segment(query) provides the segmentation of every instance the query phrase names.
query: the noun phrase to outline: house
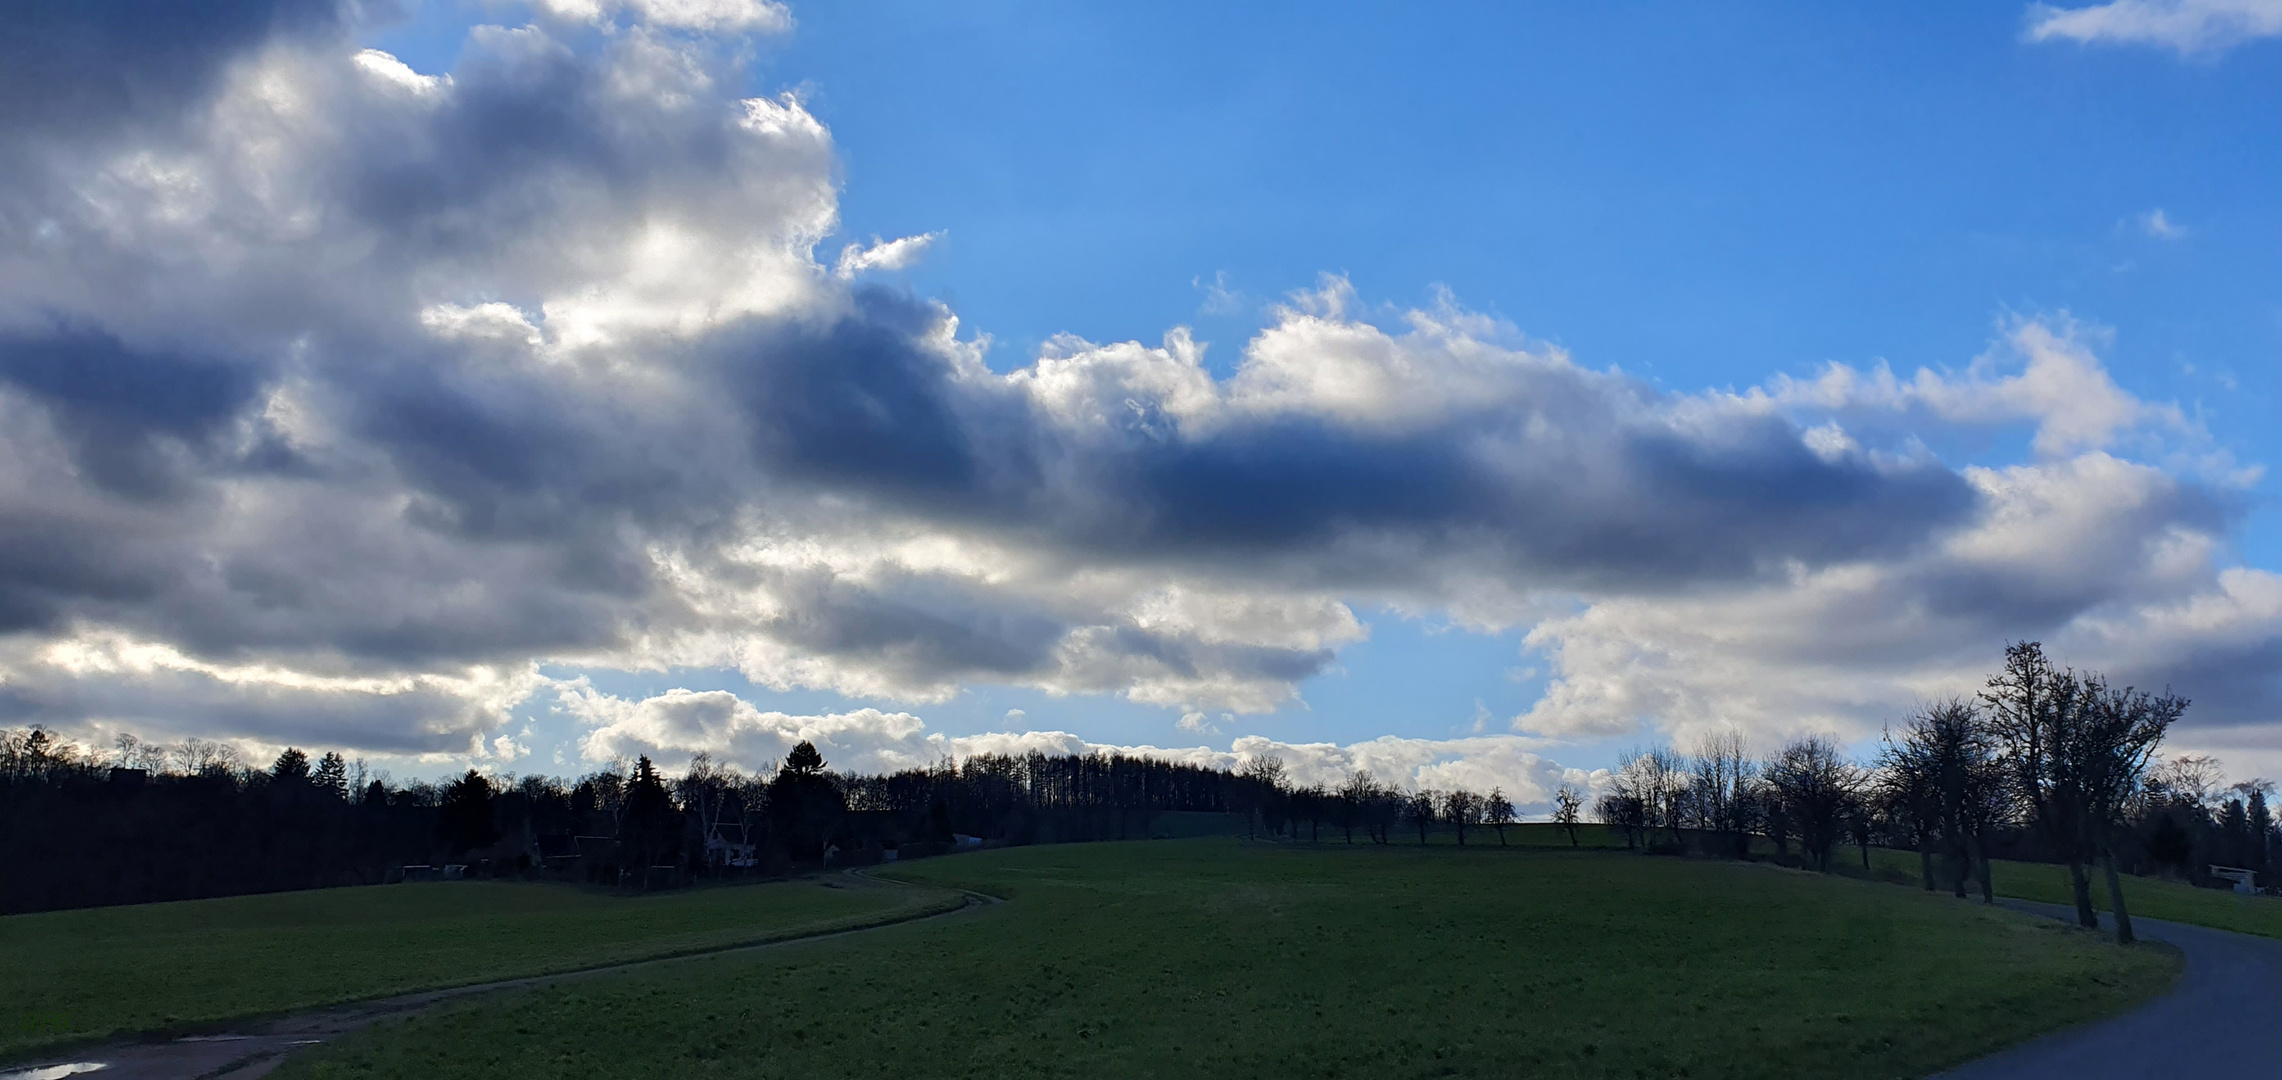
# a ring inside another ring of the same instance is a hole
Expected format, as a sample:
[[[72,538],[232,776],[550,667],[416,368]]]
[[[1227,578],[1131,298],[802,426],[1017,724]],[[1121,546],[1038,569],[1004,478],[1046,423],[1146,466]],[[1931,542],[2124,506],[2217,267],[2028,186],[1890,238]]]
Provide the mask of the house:
[[[2213,876],[2234,881],[2233,891],[2242,895],[2256,895],[2258,891],[2255,884],[2256,876],[2254,871],[2243,868],[2224,867],[2213,865],[2208,868]]]
[[[759,866],[758,845],[750,840],[748,827],[740,823],[717,823],[708,826],[704,842],[705,862],[710,867],[734,869],[748,869]]]

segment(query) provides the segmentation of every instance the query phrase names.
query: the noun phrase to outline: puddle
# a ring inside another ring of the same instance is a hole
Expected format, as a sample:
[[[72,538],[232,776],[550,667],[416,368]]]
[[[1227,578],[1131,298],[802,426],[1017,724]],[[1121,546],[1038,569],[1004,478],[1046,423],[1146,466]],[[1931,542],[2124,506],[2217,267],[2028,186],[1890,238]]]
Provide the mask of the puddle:
[[[103,1062],[74,1062],[36,1067],[23,1070],[0,1073],[0,1080],[61,1080],[65,1077],[107,1069],[109,1065]]]
[[[242,1041],[251,1037],[246,1035],[225,1034],[223,1035],[200,1035],[179,1037],[173,1041],[177,1042],[215,1042]],[[8,1077],[0,1077],[0,1080],[13,1080]]]

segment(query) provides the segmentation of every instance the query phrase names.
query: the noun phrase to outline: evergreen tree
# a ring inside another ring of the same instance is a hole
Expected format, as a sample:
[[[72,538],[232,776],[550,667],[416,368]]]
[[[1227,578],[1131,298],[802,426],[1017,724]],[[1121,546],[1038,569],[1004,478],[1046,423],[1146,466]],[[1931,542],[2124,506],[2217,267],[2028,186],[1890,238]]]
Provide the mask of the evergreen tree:
[[[310,778],[310,767],[307,755],[297,748],[288,747],[276,760],[271,771],[272,778],[281,784],[291,784],[306,783]]]
[[[452,855],[459,858],[471,850],[486,847],[497,841],[499,835],[494,822],[494,792],[489,781],[475,770],[471,769],[447,787],[438,809],[437,834]]]
[[[2269,868],[2268,856],[2274,830],[2274,821],[2263,789],[2253,786],[2245,812],[2249,829],[2249,858],[2250,867],[2261,872],[2262,876]]]
[[[320,760],[310,778],[317,788],[330,794],[335,798],[345,800],[348,794],[348,771],[345,759],[338,752],[327,752]]]

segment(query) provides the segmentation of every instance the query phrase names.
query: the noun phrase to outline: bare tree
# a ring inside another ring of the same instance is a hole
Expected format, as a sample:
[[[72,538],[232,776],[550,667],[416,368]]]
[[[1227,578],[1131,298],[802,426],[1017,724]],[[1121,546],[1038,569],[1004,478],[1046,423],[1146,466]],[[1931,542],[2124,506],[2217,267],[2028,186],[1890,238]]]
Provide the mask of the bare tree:
[[[1861,772],[1844,758],[1833,741],[1822,736],[1810,736],[1789,743],[1766,768],[1767,781],[1799,833],[1804,856],[1816,869],[1828,872],[1832,847],[1839,841],[1848,816],[1861,795]]]
[[[1616,790],[1637,803],[1639,814],[1638,828],[1643,843],[1649,842],[1649,832],[1659,828],[1670,830],[1674,845],[1683,845],[1690,781],[1686,760],[1670,749],[1661,747],[1629,752],[1617,778]]]
[[[2116,864],[2114,836],[2127,805],[2139,788],[2157,745],[2190,703],[2172,694],[2155,695],[2132,688],[2112,689],[2097,675],[2079,679],[2084,706],[2076,729],[2061,744],[2062,756],[2072,760],[2070,771],[2077,776],[2083,803],[2078,818],[2085,830],[2083,849],[2097,852],[2108,887],[2118,941],[2130,945],[2135,939]]]
[[[1482,804],[1482,821],[1496,831],[1501,846],[1506,846],[1505,827],[1515,822],[1515,808],[1511,801],[1503,792],[1501,787],[1494,787],[1489,795],[1484,798]]]
[[[1748,857],[1753,804],[1751,788],[1757,781],[1757,769],[1749,755],[1747,740],[1740,732],[1730,731],[1706,735],[1690,758],[1692,803],[1700,828],[1722,837],[1731,855],[1738,858]]]
[[[1647,829],[1647,802],[1632,786],[1628,778],[1621,773],[1611,780],[1610,789],[1597,800],[1594,807],[1596,819],[1604,825],[1618,828],[1626,840],[1628,849],[1635,848]]]
[[[1441,801],[1436,793],[1430,789],[1421,789],[1408,797],[1403,804],[1403,812],[1406,819],[1416,828],[1421,846],[1427,845],[1429,831],[1437,823],[1438,811]]]
[[[1572,787],[1565,784],[1554,794],[1554,822],[1567,833],[1574,848],[1579,845],[1578,833],[1580,811],[1582,807],[1582,796]]]
[[[1463,789],[1456,789],[1442,795],[1440,812],[1443,820],[1454,826],[1459,846],[1465,846],[1467,829],[1480,823],[1484,813],[1482,797]]]
[[[1925,736],[1916,716],[1898,739],[1890,727],[1883,736],[1873,795],[1892,824],[1911,840],[1920,857],[1922,887],[1929,892],[1936,889],[1932,855],[1940,829],[1939,765],[1929,738]]]
[[[1958,898],[1965,898],[1968,880],[1985,874],[1987,833],[2004,805],[2005,773],[1997,758],[1997,740],[1977,703],[1963,698],[1952,698],[1922,707],[1908,719],[1898,742],[1890,729],[1881,756],[1881,800],[1918,842],[1926,888],[1933,888],[1931,849],[1939,842],[1945,878]]]
[[[1991,728],[2002,745],[2007,773],[2048,843],[2068,867],[2079,925],[2098,928],[2086,867],[2083,778],[2076,772],[2081,762],[2066,749],[2076,740],[2086,703],[2083,685],[2072,672],[2054,667],[2037,642],[2021,642],[2008,646],[2003,670],[1989,678],[1980,698],[1988,706]]]
[[[2145,783],[2150,795],[2198,808],[2208,808],[2213,802],[2224,771],[2218,759],[2212,756],[2191,754],[2152,762]]]
[[[1353,844],[1352,831],[1357,824],[1364,824],[1367,836],[1371,835],[1368,814],[1371,803],[1377,796],[1377,786],[1368,770],[1355,770],[1350,774],[1337,792],[1336,823],[1342,828],[1347,844]]]
[[[1235,808],[1245,815],[1248,838],[1256,835],[1255,825],[1269,808],[1271,801],[1281,796],[1286,780],[1286,770],[1282,760],[1272,755],[1258,755],[1246,759],[1237,771],[1239,782],[1231,786],[1238,804]]]

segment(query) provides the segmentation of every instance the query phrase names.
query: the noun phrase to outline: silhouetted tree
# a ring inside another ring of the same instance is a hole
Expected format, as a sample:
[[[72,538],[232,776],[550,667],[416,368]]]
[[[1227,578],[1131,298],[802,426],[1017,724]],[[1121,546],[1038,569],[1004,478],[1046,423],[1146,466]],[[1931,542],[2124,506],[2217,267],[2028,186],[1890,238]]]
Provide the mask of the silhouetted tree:
[[[1860,772],[1842,757],[1834,742],[1821,736],[1810,736],[1792,741],[1766,766],[1765,775],[1774,797],[1781,804],[1788,819],[1795,824],[1807,862],[1817,870],[1828,872],[1831,850],[1838,841],[1856,800],[1860,797]]]
[[[2129,687],[2114,690],[2098,675],[2079,678],[2082,706],[2076,715],[2077,725],[2058,746],[2066,770],[2076,777],[2081,806],[2077,817],[2085,831],[2081,848],[2098,853],[2108,888],[2118,941],[2128,945],[2136,940],[2116,863],[2116,837],[2129,801],[2139,789],[2157,746],[2188,706],[2188,700],[2171,694],[2156,695]]]
[[[1409,796],[1403,805],[1403,814],[1407,821],[1416,829],[1420,845],[1425,846],[1428,842],[1429,831],[1437,822],[1439,799],[1434,791],[1422,788]]]
[[[310,769],[307,755],[299,749],[288,747],[276,760],[269,772],[274,781],[281,784],[297,785],[307,783],[310,777]]]
[[[795,746],[767,790],[768,814],[774,833],[784,841],[790,854],[797,859],[820,858],[846,811],[846,801],[826,770],[826,763],[811,743],[804,741]]]
[[[676,864],[681,823],[663,780],[646,754],[640,757],[626,784],[618,839],[627,856],[628,868],[641,875],[646,886],[650,867]]]
[[[313,786],[336,799],[345,800],[349,794],[349,780],[347,763],[340,753],[330,751],[323,755],[310,778]]]
[[[1992,730],[2004,747],[2005,761],[2014,786],[2053,853],[2067,865],[2079,924],[2095,930],[2098,925],[2085,866],[2086,856],[2083,781],[2067,748],[2076,741],[2087,703],[2081,682],[2071,672],[2058,669],[2045,655],[2039,642],[2021,642],[2008,646],[2003,669],[1989,678],[1980,698],[1988,706]]]
[[[1481,797],[1463,789],[1457,789],[1444,794],[1440,801],[1440,817],[1454,827],[1459,846],[1465,846],[1467,830],[1480,822],[1483,810]]]
[[[436,817],[436,834],[454,857],[464,856],[469,851],[489,846],[498,839],[493,814],[494,791],[489,780],[471,768],[445,789]]]
[[[1747,743],[1741,732],[1729,731],[1709,734],[1700,741],[1697,751],[1688,759],[1691,769],[1691,799],[1701,828],[1722,838],[1728,853],[1737,859],[1749,856],[1750,833],[1755,824],[1753,788],[1757,780],[1756,766],[1750,757]]]
[[[1579,845],[1578,831],[1582,798],[1574,788],[1565,784],[1554,794],[1554,822],[1567,833],[1574,847]]]
[[[1494,787],[1482,802],[1483,822],[1495,830],[1501,846],[1506,846],[1505,827],[1515,822],[1515,808],[1511,801],[1503,792],[1501,787]]]

